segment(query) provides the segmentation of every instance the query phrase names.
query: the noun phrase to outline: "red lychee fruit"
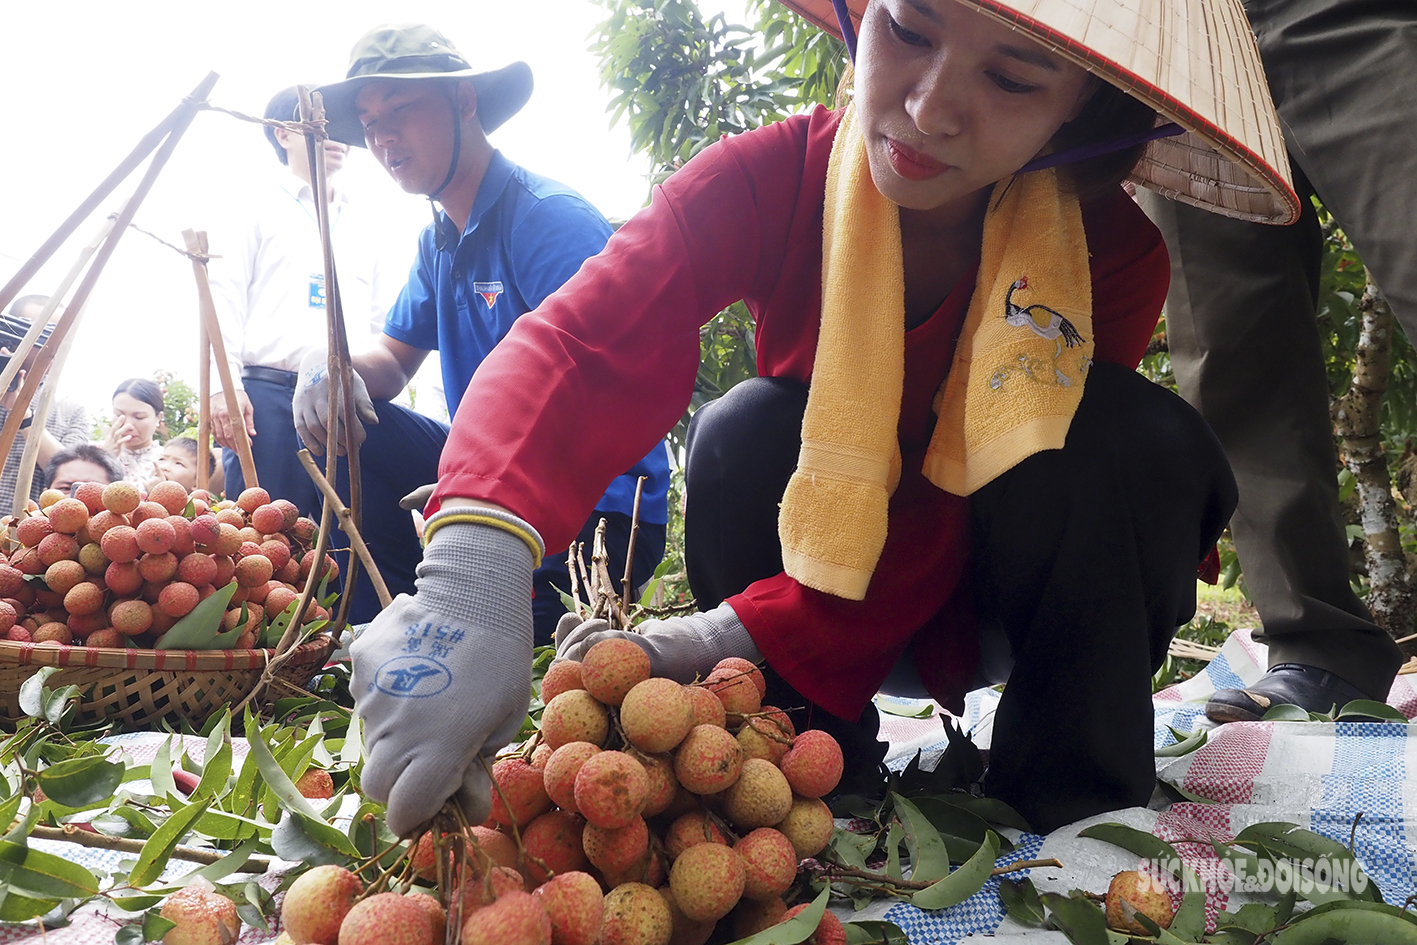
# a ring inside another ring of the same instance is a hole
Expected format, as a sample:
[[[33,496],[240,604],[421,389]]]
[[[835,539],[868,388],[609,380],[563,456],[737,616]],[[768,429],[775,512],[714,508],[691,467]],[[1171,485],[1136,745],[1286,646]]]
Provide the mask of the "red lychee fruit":
[[[160,518],[147,518],[136,526],[136,535],[139,548],[146,554],[161,554],[171,551],[176,541],[176,530],[165,516]]]
[[[744,716],[759,712],[761,708],[761,696],[752,678],[737,669],[728,669],[720,668],[711,672],[701,685],[709,689],[723,702],[729,727],[736,728]]]
[[[169,515],[180,515],[184,512],[189,499],[186,489],[179,483],[173,481],[165,480],[154,484],[148,495],[148,501],[162,505]]]
[[[113,604],[109,610],[109,619],[113,628],[130,637],[146,632],[153,624],[153,611],[146,602],[138,600],[124,600]]]
[[[657,815],[668,809],[680,787],[673,773],[673,759],[667,755],[647,755],[635,754],[636,758],[645,770],[648,784],[644,812],[644,816],[649,817]]]
[[[631,882],[614,887],[604,898],[600,945],[644,945],[651,943],[668,944],[673,929],[672,917],[667,904],[657,891],[648,885]]]
[[[87,573],[78,561],[61,560],[50,564],[44,573],[44,580],[50,591],[62,596],[85,579]]]
[[[15,528],[15,536],[22,546],[29,548],[37,547],[43,538],[54,533],[54,529],[48,519],[42,516],[31,516],[21,520]]]
[[[287,586],[282,584],[270,590],[267,594],[264,604],[268,619],[273,619],[287,609],[290,604],[298,599],[299,593]]]
[[[584,654],[581,673],[584,687],[600,702],[610,705],[619,705],[634,685],[650,678],[651,669],[648,654],[632,641],[620,637],[599,641]]]
[[[104,531],[100,542],[102,552],[111,562],[124,563],[138,560],[142,552],[137,540],[136,528],[126,525],[116,525]]]
[[[104,574],[105,585],[116,595],[124,596],[137,593],[143,587],[143,579],[136,562],[115,563],[108,564]]]
[[[126,638],[118,630],[111,628],[106,628],[93,631],[85,638],[85,645],[91,647],[100,647],[119,648],[124,647]]]
[[[126,516],[117,515],[106,510],[101,510],[91,516],[84,529],[88,534],[91,541],[100,542],[108,530],[119,525],[129,525]]]
[[[270,504],[271,500],[269,493],[264,489],[257,487],[251,487],[244,490],[236,500],[236,505],[244,512],[251,513],[262,506]]]
[[[707,725],[694,726],[680,745],[675,755],[675,774],[680,784],[693,793],[702,795],[716,793],[730,787],[738,778],[743,765],[742,751],[733,735],[723,728]]]
[[[781,769],[792,789],[797,794],[806,797],[821,797],[831,792],[838,784],[842,775],[844,763],[842,750],[834,738],[825,731],[812,729],[805,731],[796,737],[791,748],[782,758]]]
[[[91,515],[104,510],[102,499],[104,484],[92,482],[78,483],[74,490],[74,498],[84,503],[88,511]]]
[[[768,827],[761,827],[751,831],[733,846],[745,864],[745,878],[744,897],[753,900],[773,900],[783,895],[795,879],[798,862],[793,846],[783,833]]]
[[[108,620],[106,612],[100,608],[96,611],[88,614],[78,614],[70,613],[67,622],[76,637],[86,638],[97,631],[108,627]]]
[[[511,892],[501,897],[494,903],[476,911],[465,921],[462,932],[462,945],[551,945],[552,928],[550,919],[541,903],[530,894],[523,892]]]
[[[1123,871],[1114,876],[1109,886],[1105,902],[1106,923],[1115,930],[1138,935],[1149,935],[1148,931],[1134,916],[1140,912],[1162,929],[1167,929],[1175,917],[1170,898],[1165,889],[1150,876],[1138,871]]]
[[[691,846],[701,843],[713,843],[721,845],[729,845],[729,839],[716,824],[706,811],[696,810],[685,813],[671,823],[665,834],[665,849],[671,859],[675,859]]]
[[[228,555],[213,555],[213,560],[217,567],[217,573],[212,583],[218,587],[225,587],[234,579],[235,569],[235,563]]]
[[[587,759],[581,766],[575,778],[574,796],[578,810],[589,822],[608,829],[626,826],[643,811],[648,788],[648,780],[643,766],[629,754],[617,751],[604,751]]]
[[[94,575],[103,574],[109,563],[108,559],[102,553],[100,545],[94,542],[85,543],[79,550],[78,560],[87,572]]]
[[[48,509],[48,518],[51,525],[56,532],[73,535],[86,525],[90,516],[88,508],[83,502],[72,498],[63,498]]]
[[[436,897],[427,893],[418,891],[406,894],[406,898],[424,910],[430,922],[431,930],[431,941],[436,945],[444,942],[446,934],[447,922],[447,916],[446,912]]]
[[[522,832],[523,847],[526,852],[525,871],[533,883],[545,882],[551,874],[586,869],[588,865],[583,846],[584,821],[578,816],[566,811],[553,810],[534,819]]]
[[[584,852],[590,863],[605,873],[620,872],[628,869],[649,852],[649,830],[643,818],[636,816],[627,825],[614,829],[601,828],[592,823],[586,825],[582,840]]]
[[[167,945],[223,945],[235,942],[241,926],[234,901],[209,888],[194,884],[184,888],[170,897],[160,911],[161,917],[177,924],[164,935],[163,941]]]
[[[296,879],[287,892],[282,905],[281,918],[286,931],[295,942],[337,945],[341,924],[353,907],[355,900],[363,891],[362,883],[354,874],[345,868],[333,865],[315,866]]]
[[[178,562],[176,556],[170,552],[158,554],[144,554],[138,561],[138,570],[147,582],[159,583],[170,580],[176,575]]]
[[[219,523],[214,515],[208,513],[195,516],[191,523],[193,538],[196,543],[203,545],[209,545],[216,541],[219,534]]]
[[[34,643],[56,643],[62,645],[71,645],[73,641],[73,634],[70,628],[64,623],[55,621],[46,623],[40,626],[32,634]]]
[[[579,814],[574,798],[575,778],[584,762],[601,751],[599,747],[588,742],[572,742],[555,749],[542,770],[543,781],[547,795],[558,807]]]
[[[559,694],[566,691],[585,688],[581,676],[581,662],[572,660],[560,660],[551,664],[543,678],[541,688],[541,698],[544,703],[548,703]]]
[[[239,585],[248,588],[252,588],[266,584],[272,578],[273,570],[270,560],[259,554],[251,554],[236,562],[235,577]]]
[[[746,871],[742,858],[732,848],[710,843],[690,846],[676,858],[670,872],[670,885],[677,903],[687,917],[698,922],[716,921],[729,913],[742,897],[746,880]]]
[[[696,922],[685,915],[675,899],[671,887],[661,886],[656,890],[664,900],[671,914],[672,930],[668,945],[705,945],[715,929],[715,922]]]
[[[725,710],[723,704],[711,690],[698,686],[690,686],[686,689],[690,697],[693,713],[693,725],[711,725],[721,728],[725,728],[727,723]]]
[[[18,624],[5,631],[2,638],[8,642],[24,643],[28,643],[32,642],[32,632],[27,628]]]
[[[551,808],[551,800],[545,790],[542,773],[521,758],[511,757],[497,761],[492,767],[492,775],[497,784],[492,793],[491,819],[502,826],[525,825]]]
[[[781,898],[756,901],[745,898],[731,915],[734,938],[747,938],[782,922],[788,909]]]
[[[586,872],[572,871],[559,874],[533,891],[531,895],[541,903],[551,922],[551,945],[597,945],[603,920],[603,896],[599,885],[593,877]]]
[[[609,716],[606,708],[585,689],[565,691],[552,699],[546,706],[543,712],[541,730],[543,739],[554,749],[574,741],[583,741],[598,745],[603,745],[609,733]]]
[[[196,587],[212,584],[216,576],[217,568],[215,561],[210,555],[194,552],[180,558],[178,569],[178,578]]]
[[[144,500],[130,516],[132,526],[136,528],[143,522],[154,518],[165,520],[170,513],[159,503]]]
[[[306,798],[323,800],[332,798],[334,791],[333,781],[329,772],[318,768],[309,768],[295,782],[296,789]]]
[[[763,706],[762,715],[745,719],[737,733],[737,741],[743,749],[745,758],[761,758],[780,765],[782,758],[792,745],[795,735],[795,729],[787,715],[781,710],[771,706]]]
[[[267,558],[271,563],[274,572],[279,572],[290,559],[290,551],[288,546],[277,540],[271,539],[261,543],[259,547],[259,553]]]
[[[518,851],[512,838],[501,832],[480,825],[470,828],[470,836],[476,846],[486,857],[491,866],[500,866],[510,868],[516,868],[518,857]],[[473,878],[480,878],[482,874],[481,858],[471,854],[469,858]]]
[[[16,569],[7,565],[0,564],[0,597],[13,598],[26,586],[23,574]]]
[[[136,486],[132,483],[120,480],[109,484],[104,487],[101,498],[104,508],[116,514],[125,515],[136,510],[141,503],[141,496]]]
[[[228,508],[224,509],[219,509],[215,514],[218,522],[221,524],[229,525],[238,530],[244,528],[246,523],[244,514],[238,509],[234,508]]]
[[[251,513],[251,526],[263,535],[277,533],[283,530],[285,526],[285,521],[283,512],[269,503],[256,508]]]
[[[638,683],[625,695],[621,704],[620,719],[626,738],[635,746],[647,752],[655,753],[671,751],[688,734],[693,722],[692,704],[685,688],[674,680],[662,678],[651,678]]]
[[[0,633],[8,630],[18,621],[18,613],[14,606],[8,602],[0,601]]]
[[[77,584],[64,595],[64,607],[71,615],[78,616],[90,615],[101,611],[104,601],[104,592],[95,584],[88,582],[82,582]]]
[[[77,561],[79,546],[74,536],[58,533],[45,536],[36,549],[41,561],[46,567],[60,561]]]
[[[397,893],[387,892],[372,896],[354,905],[344,917],[339,929],[338,945],[433,945],[431,922],[424,907]]]
[[[176,537],[170,550],[177,555],[179,559],[195,551],[195,542],[192,536],[190,522],[180,515],[168,516],[166,521],[172,525]]]

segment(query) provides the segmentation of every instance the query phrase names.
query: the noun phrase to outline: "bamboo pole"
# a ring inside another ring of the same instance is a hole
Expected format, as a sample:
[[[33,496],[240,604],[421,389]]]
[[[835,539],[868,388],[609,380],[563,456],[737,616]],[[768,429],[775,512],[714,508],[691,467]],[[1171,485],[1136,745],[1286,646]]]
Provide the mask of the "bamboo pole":
[[[15,514],[17,518],[25,507],[31,490],[39,451],[49,415],[55,398],[58,384],[46,385],[35,408],[22,455],[15,488]],[[73,331],[62,341],[49,372],[57,379],[62,376],[63,369],[78,333]]]
[[[217,367],[234,433],[234,439],[246,486],[251,489],[260,485],[241,408],[236,397],[233,379],[215,309],[206,267],[208,245],[205,232],[196,232],[190,229],[183,231],[184,240],[190,253],[198,290],[200,318]]]
[[[0,290],[0,310],[3,310],[73,232],[124,179],[180,124],[184,128],[209,93],[217,78],[216,73],[210,73],[193,91],[190,95],[140,140],[134,148],[70,215]]]
[[[199,318],[198,322],[199,338],[199,399],[197,471],[196,485],[199,489],[208,490],[210,486],[211,451],[210,442],[210,366],[212,351],[205,319]]]
[[[86,275],[51,334],[49,344],[40,349],[0,433],[0,472],[3,468],[19,430],[19,425],[54,357],[54,352],[68,334],[78,314],[86,304],[99,277],[134,215],[169,159],[178,142],[218,78],[217,73],[209,73],[189,98],[184,100],[177,110],[177,115],[169,134],[154,154],[147,170],[134,192],[119,213],[111,231],[96,253]]]
[[[327,502],[333,505],[335,513],[351,542],[351,547],[364,564],[382,607],[391,605],[392,597],[372,556],[353,521],[351,512],[341,501],[335,488],[320,471],[308,450],[301,449],[297,455],[300,462]]]

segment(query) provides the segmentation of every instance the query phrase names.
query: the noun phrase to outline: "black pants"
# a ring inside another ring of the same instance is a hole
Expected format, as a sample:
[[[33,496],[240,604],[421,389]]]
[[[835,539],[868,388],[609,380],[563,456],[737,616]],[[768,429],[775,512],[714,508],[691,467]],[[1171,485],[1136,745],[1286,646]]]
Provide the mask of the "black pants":
[[[1015,806],[1037,829],[1047,830],[1099,812],[1147,803],[1154,786],[1150,677],[1161,664],[1176,627],[1194,615],[1196,568],[1222,530],[1236,502],[1236,488],[1223,452],[1204,420],[1181,399],[1123,367],[1096,364],[1063,449],[1035,454],[971,496],[972,568],[980,623],[999,627],[1012,646],[1014,665],[995,720],[987,792]],[[744,383],[697,413],[691,426],[687,464],[686,559],[690,583],[702,607],[709,608],[753,582],[782,571],[776,509],[797,459],[806,389],[793,381],[761,377]],[[850,756],[847,767],[870,768],[881,757],[875,709],[868,706],[861,719],[829,723]],[[782,690],[771,697],[802,705],[802,696]],[[828,715],[817,707],[814,724]]]

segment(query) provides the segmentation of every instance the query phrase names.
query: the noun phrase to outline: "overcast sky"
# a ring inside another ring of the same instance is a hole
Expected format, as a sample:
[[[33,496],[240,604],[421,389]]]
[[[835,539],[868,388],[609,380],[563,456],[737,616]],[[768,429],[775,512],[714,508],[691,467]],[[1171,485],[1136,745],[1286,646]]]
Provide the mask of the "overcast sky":
[[[524,59],[535,73],[536,89],[528,106],[491,138],[514,161],[577,188],[610,217],[630,216],[647,196],[644,162],[631,156],[625,129],[610,129],[594,57],[586,51],[588,35],[605,12],[594,0],[349,0],[207,4],[145,0],[141,3],[47,0],[0,3],[0,34],[7,36],[0,73],[9,138],[0,153],[0,277],[6,280],[119,160],[211,70],[220,74],[211,102],[258,115],[273,92],[290,85],[342,78],[352,43],[380,23],[421,21],[436,25],[480,69]],[[167,367],[196,386],[196,302],[190,263],[132,230],[122,240],[90,304],[59,390],[95,410],[104,409],[117,382]],[[183,228],[212,228],[227,206],[277,165],[259,127],[212,112],[198,115],[135,221],[179,245]],[[381,217],[388,258],[401,270],[409,264],[416,232],[429,220],[426,202],[399,191],[365,152],[358,151],[335,182]],[[139,177],[135,174],[54,258],[26,292],[50,293],[107,213],[118,210]],[[733,22],[743,22],[743,0],[700,0],[705,13],[725,11]]]

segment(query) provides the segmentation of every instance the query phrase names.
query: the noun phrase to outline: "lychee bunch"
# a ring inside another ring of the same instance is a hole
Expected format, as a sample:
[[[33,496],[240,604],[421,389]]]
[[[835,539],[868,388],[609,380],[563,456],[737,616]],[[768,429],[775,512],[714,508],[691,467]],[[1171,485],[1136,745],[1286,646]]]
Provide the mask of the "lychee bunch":
[[[315,565],[312,547],[318,526],[286,499],[272,499],[265,489],[248,488],[234,500],[219,500],[204,490],[189,491],[175,482],[159,482],[146,497],[133,483],[119,481],[105,486],[89,483],[78,485],[72,498],[48,489],[29,513],[8,529],[5,561],[0,562],[0,641],[99,647],[153,647],[169,629],[211,595],[235,582],[236,586],[223,619],[222,630],[238,630],[232,648],[253,648],[263,627],[296,600]],[[338,576],[334,559],[327,555],[319,576]],[[306,622],[329,617],[322,607],[311,604]]]

